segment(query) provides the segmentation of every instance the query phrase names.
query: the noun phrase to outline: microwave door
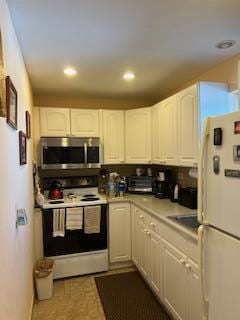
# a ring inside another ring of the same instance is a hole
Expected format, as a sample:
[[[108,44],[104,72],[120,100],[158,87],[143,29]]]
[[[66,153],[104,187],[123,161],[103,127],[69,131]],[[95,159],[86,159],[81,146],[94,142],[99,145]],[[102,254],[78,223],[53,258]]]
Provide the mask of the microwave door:
[[[86,164],[88,168],[97,168],[101,166],[100,161],[100,146],[92,146],[86,145]]]
[[[42,166],[43,169],[60,169],[77,168],[81,168],[85,167],[84,146],[78,146],[54,147],[50,146],[48,147],[44,147],[42,157],[43,157]]]

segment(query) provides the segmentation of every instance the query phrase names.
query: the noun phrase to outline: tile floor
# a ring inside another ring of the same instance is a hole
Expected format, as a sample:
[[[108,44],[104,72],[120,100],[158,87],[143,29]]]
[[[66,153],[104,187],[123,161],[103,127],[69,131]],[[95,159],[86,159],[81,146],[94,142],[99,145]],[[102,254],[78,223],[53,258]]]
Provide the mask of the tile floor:
[[[101,276],[105,274],[112,274],[133,271],[136,269],[132,266],[131,268],[127,268],[109,271],[105,273],[68,278],[54,281],[53,297],[51,299],[40,301],[36,300],[34,306],[32,320],[106,320],[102,307],[94,279],[95,276]]]

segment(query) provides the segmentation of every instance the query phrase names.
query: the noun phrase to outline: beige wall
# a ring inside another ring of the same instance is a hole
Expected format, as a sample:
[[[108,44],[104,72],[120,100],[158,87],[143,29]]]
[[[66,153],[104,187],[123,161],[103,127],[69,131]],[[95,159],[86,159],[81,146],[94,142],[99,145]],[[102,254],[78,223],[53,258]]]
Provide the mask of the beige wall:
[[[47,107],[65,107],[78,108],[113,109],[127,109],[141,107],[151,106],[154,101],[152,100],[130,100],[108,99],[101,99],[76,97],[58,96],[49,96],[44,95],[40,96],[34,96],[34,106]]]
[[[0,27],[2,32],[3,48],[4,74],[10,76],[18,92],[18,130],[14,130],[6,124],[6,118],[0,118],[0,135],[1,139],[0,160],[0,206],[1,210],[0,215],[0,293],[0,319],[7,320],[30,320],[30,314],[33,297],[32,269],[33,265],[33,224],[32,220],[33,212],[32,168],[32,143],[30,139],[27,143],[27,165],[19,166],[19,149],[18,136],[19,130],[25,131],[25,109],[31,113],[32,100],[31,89],[28,77],[23,60],[9,14],[5,0],[0,0]],[[27,226],[16,228],[16,207],[21,208],[25,208],[29,219]]]
[[[160,99],[161,100],[168,97],[177,92],[199,81],[221,82],[225,82],[228,83],[230,91],[231,90],[236,89],[238,80],[238,61],[240,61],[240,54],[239,54],[217,65],[213,68],[195,78],[190,81],[171,91]]]

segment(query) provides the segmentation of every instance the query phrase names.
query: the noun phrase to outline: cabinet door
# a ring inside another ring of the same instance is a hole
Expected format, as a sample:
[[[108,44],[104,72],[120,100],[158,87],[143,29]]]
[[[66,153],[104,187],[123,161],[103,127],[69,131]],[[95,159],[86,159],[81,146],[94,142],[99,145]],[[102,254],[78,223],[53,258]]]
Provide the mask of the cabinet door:
[[[131,259],[131,247],[130,228],[131,224],[130,215],[130,203],[120,203],[116,204],[109,204],[109,233],[110,259],[110,263],[128,261]]]
[[[70,122],[69,109],[63,108],[40,108],[40,130],[41,136],[51,136],[60,137],[69,136],[70,134]]]
[[[177,102],[176,95],[174,95],[164,101],[162,105],[163,111],[163,117],[162,121],[164,121],[164,125],[162,122],[162,128],[165,124],[164,132],[161,132],[161,134],[164,138],[165,164],[172,165],[176,165],[178,164],[178,160],[177,158],[178,154],[177,137]]]
[[[201,285],[199,276],[199,272],[198,265],[194,262],[192,260],[188,259],[188,261],[187,265],[189,269],[188,278],[188,305],[189,315],[188,319],[201,320],[203,319],[203,306],[202,302]]]
[[[161,290],[161,286],[160,288],[161,280],[160,282],[161,276],[161,240],[159,236],[152,231],[148,231],[147,235],[149,236],[150,240],[150,276],[149,281],[152,288],[158,296],[161,296],[160,292]]]
[[[149,278],[150,258],[149,250],[150,246],[150,239],[147,235],[147,231],[148,231],[145,225],[138,220],[137,222],[138,226],[137,227],[139,230],[139,237],[140,255],[139,263],[140,265],[140,269],[139,269],[143,276],[148,280]]]
[[[186,166],[197,166],[198,144],[198,114],[197,91],[197,85],[193,85],[177,94],[178,112],[178,145],[179,161],[179,165]]]
[[[75,136],[88,137],[99,137],[100,133],[99,128],[99,110],[83,109],[71,109],[71,135]]]
[[[151,108],[141,108],[139,109],[127,110],[125,114],[126,116],[126,136],[125,140],[126,144],[126,163],[134,163],[138,164],[145,163],[151,163]]]
[[[133,205],[131,205],[131,221],[132,239],[132,260],[134,264],[138,267],[139,267],[139,252],[141,249],[140,245],[139,244],[139,236],[140,228],[138,228],[137,222],[139,219],[139,214],[140,216],[139,209]]]
[[[160,164],[160,161],[164,160],[160,158],[160,150],[162,141],[163,141],[161,133],[160,121],[161,121],[160,115],[161,111],[161,103],[159,103],[152,107],[152,163],[156,164]]]
[[[187,269],[185,266],[186,256],[181,253],[181,252],[164,240],[163,241],[163,269],[164,289],[163,295],[165,303],[172,312],[177,320],[186,320],[188,315],[187,305],[187,288],[188,284],[187,277]]]
[[[103,110],[103,138],[104,160],[104,164],[124,163],[124,111],[120,110]]]

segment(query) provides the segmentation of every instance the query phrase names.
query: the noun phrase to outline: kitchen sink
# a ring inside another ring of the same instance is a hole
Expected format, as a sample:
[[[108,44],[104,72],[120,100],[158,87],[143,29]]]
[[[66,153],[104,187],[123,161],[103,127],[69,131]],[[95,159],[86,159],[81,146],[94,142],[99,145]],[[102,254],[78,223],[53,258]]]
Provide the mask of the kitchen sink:
[[[187,227],[194,229],[198,228],[200,225],[197,219],[197,215],[195,214],[186,214],[188,215],[183,215],[171,216],[167,217],[186,226]]]

